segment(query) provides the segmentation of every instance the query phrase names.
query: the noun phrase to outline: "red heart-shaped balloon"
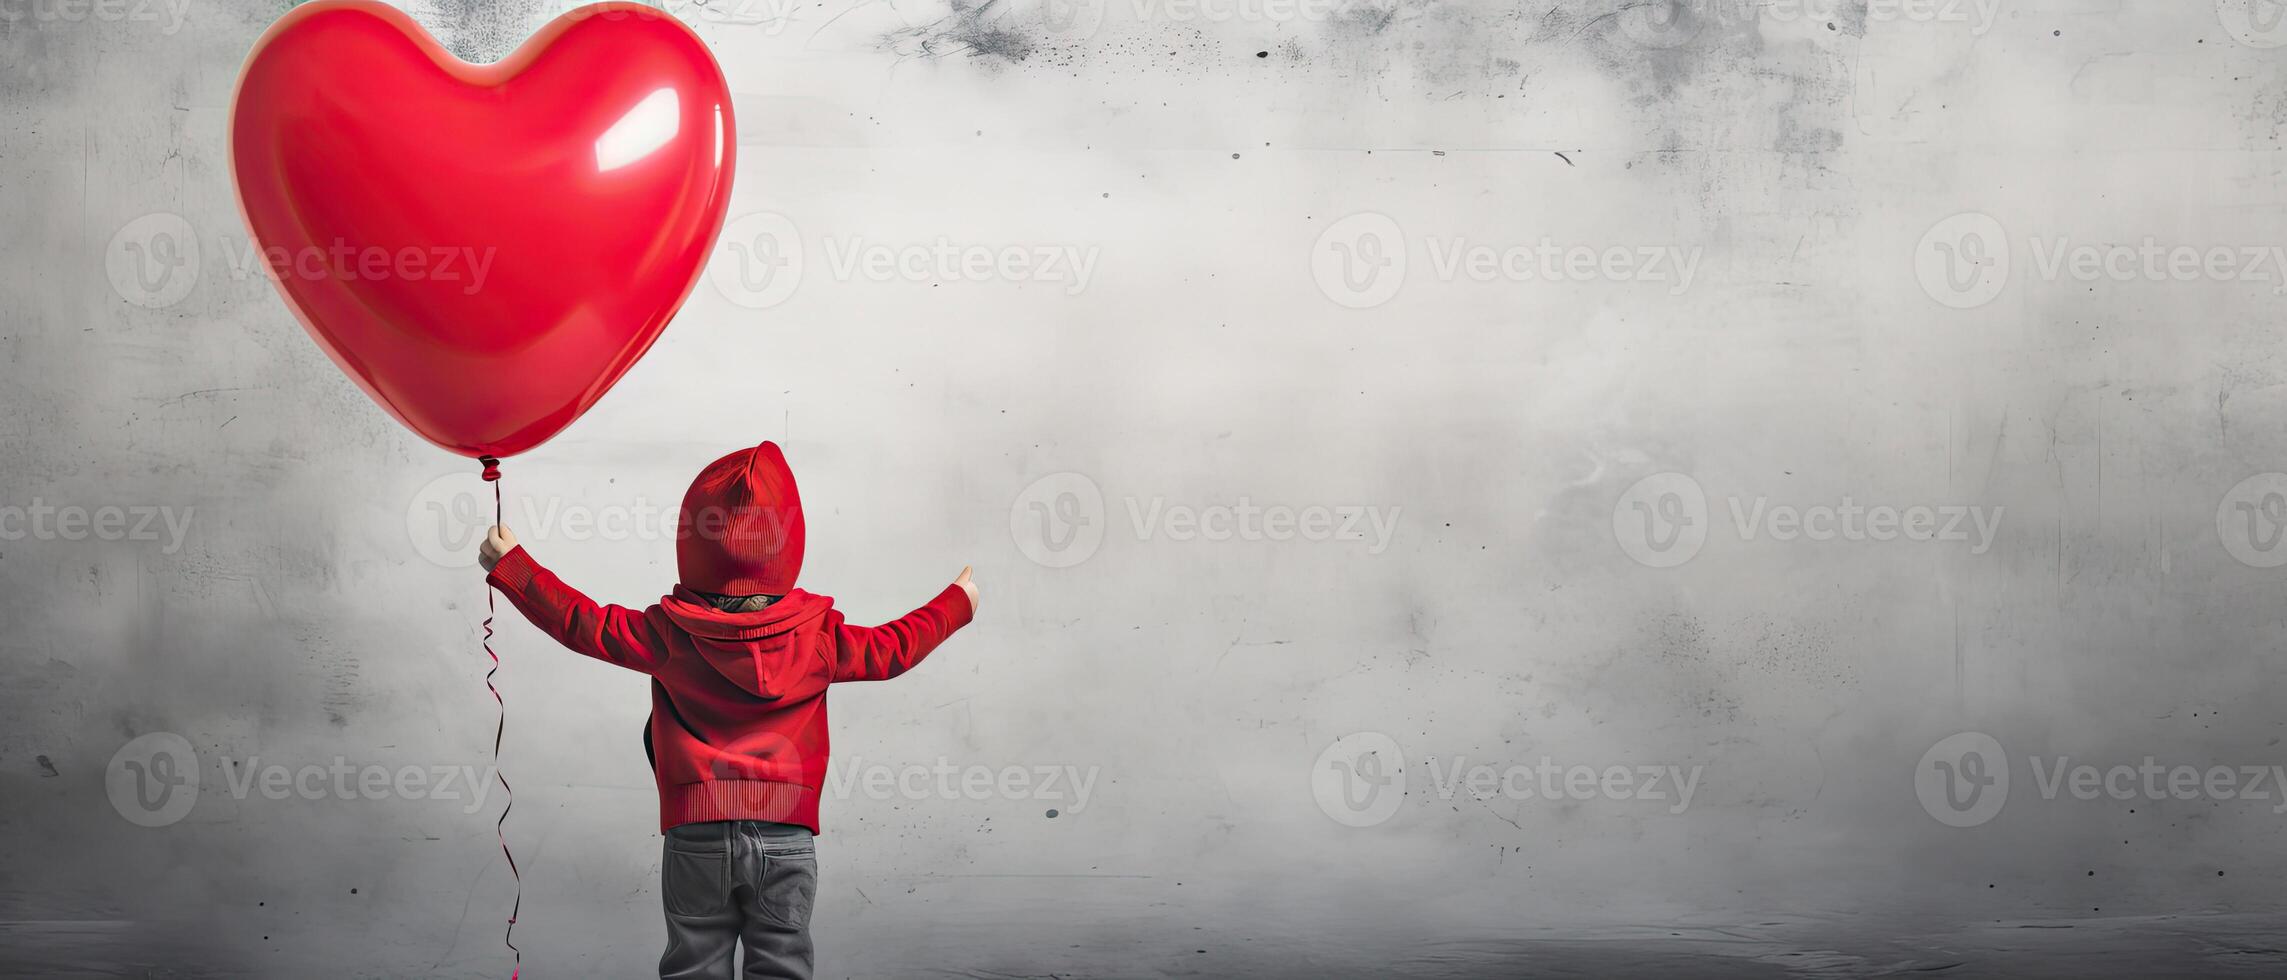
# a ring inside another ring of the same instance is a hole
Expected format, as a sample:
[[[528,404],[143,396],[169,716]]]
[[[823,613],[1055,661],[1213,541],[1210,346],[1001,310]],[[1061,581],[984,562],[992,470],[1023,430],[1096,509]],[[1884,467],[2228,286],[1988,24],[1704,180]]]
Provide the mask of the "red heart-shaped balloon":
[[[723,221],[732,183],[735,141],[728,86],[702,42],[682,23],[648,6],[607,2],[564,14],[495,66],[462,63],[398,9],[363,0],[319,0],[291,10],[258,40],[240,77],[231,123],[233,170],[245,219],[284,298],[319,345],[389,413],[436,445],[466,456],[508,456],[542,443],[581,416],[649,349],[695,283]]]

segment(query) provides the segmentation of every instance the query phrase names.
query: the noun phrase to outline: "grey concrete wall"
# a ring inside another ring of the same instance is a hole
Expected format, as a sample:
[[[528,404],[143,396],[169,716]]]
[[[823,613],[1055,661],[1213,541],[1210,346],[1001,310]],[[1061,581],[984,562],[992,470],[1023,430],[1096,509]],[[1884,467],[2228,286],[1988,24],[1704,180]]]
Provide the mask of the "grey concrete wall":
[[[675,8],[713,44],[738,97],[740,160],[732,222],[708,277],[653,352],[583,422],[506,468],[510,519],[538,557],[601,599],[641,604],[673,584],[662,518],[698,466],[740,443],[780,439],[811,503],[807,584],[864,621],[904,612],[973,562],[986,595],[981,620],[906,678],[834,692],[838,778],[825,812],[820,968],[829,976],[1458,976],[1536,972],[1843,975],[1946,967],[1977,976],[2275,970],[2286,794],[2277,673],[2287,495],[2282,43],[2273,0],[1970,0],[1659,4],[1225,0],[854,4],[723,0]],[[475,537],[486,507],[471,467],[401,431],[330,366],[245,259],[223,136],[236,66],[282,2],[0,0],[0,392],[0,969],[32,976],[503,976],[510,879],[497,851]],[[512,618],[498,636],[529,976],[642,976],[661,942],[641,678],[564,653]],[[413,7],[463,56],[496,59],[552,11],[524,3]]]

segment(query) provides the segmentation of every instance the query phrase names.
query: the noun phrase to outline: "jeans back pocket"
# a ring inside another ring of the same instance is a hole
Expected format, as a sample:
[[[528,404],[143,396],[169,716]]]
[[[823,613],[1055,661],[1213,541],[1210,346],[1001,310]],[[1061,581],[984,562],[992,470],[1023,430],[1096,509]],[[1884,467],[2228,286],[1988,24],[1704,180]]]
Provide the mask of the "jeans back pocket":
[[[817,867],[814,849],[807,840],[798,845],[790,844],[784,847],[766,847],[764,857],[764,874],[756,895],[756,909],[764,918],[787,929],[799,930],[807,928],[817,889]]]
[[[710,846],[682,840],[670,835],[664,847],[661,873],[663,904],[668,914],[683,917],[707,917],[722,914],[729,906],[730,883],[725,876],[728,852],[725,842],[716,841]]]

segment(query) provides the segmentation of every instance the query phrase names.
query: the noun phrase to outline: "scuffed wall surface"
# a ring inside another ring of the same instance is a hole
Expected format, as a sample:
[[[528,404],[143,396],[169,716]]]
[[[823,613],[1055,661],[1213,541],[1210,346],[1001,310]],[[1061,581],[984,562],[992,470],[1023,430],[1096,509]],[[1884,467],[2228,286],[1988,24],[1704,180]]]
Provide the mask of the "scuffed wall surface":
[[[657,347],[585,421],[507,468],[510,519],[540,559],[599,598],[640,604],[672,585],[672,545],[657,529],[696,467],[744,441],[781,440],[812,508],[807,584],[864,621],[903,613],[972,562],[986,591],[982,619],[908,677],[833,695],[843,773],[929,773],[920,792],[848,790],[828,799],[818,931],[826,976],[1837,975],[1948,968],[1967,976],[2276,972],[2287,754],[2278,717],[2287,376],[2275,337],[2287,274],[2280,34],[2270,0],[1735,4],[1350,2],[864,3],[717,0],[669,5],[713,44],[737,95],[740,182],[716,265]],[[223,141],[235,68],[283,3],[170,0],[84,8],[38,0],[0,23],[0,364],[0,970],[34,976],[502,976],[510,879],[496,849],[474,529],[487,514],[472,468],[403,433],[323,359],[247,259]],[[642,678],[565,654],[512,616],[498,636],[530,976],[643,976],[661,943]],[[409,6],[463,57],[496,60],[554,11],[531,3]],[[115,793],[156,788],[152,734],[179,735],[200,783],[181,814]],[[940,789],[937,768],[1025,772],[1027,788]],[[249,773],[324,771],[273,798]]]

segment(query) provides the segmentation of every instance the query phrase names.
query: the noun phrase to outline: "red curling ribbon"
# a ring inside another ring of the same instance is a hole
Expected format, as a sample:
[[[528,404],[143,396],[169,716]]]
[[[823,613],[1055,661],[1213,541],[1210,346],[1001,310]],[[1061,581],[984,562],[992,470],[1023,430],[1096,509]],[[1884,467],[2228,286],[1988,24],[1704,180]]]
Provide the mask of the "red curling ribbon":
[[[493,761],[494,775],[503,788],[506,800],[502,813],[496,822],[496,837],[515,881],[515,895],[503,940],[514,958],[511,980],[518,980],[521,969],[521,951],[513,942],[513,931],[521,910],[521,875],[505,838],[504,823],[513,805],[513,792],[501,771],[499,761],[505,726],[505,703],[492,679],[502,665],[500,659],[489,643],[494,633],[493,622],[496,611],[496,592],[487,585],[487,615],[483,622],[483,649],[491,659],[492,665],[485,675],[486,686],[498,704]],[[482,478],[493,485],[495,496],[495,527],[500,524],[503,513],[497,457],[483,456],[478,459],[484,466]]]

